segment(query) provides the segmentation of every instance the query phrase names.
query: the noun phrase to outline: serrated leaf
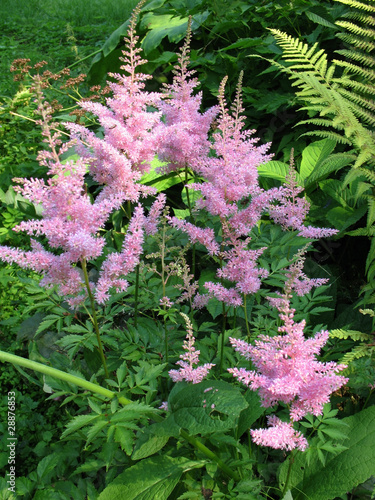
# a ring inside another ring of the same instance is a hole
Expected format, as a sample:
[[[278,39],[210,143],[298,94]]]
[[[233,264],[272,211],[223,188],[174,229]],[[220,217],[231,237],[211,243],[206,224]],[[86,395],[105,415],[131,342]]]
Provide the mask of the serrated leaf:
[[[116,426],[114,437],[116,442],[120,443],[121,449],[128,455],[132,454],[133,446],[134,432],[128,429],[126,429],[122,427]]]
[[[320,462],[316,456],[311,456],[308,467],[304,453],[295,454],[295,461],[291,470],[289,486],[295,499],[309,498],[309,500],[330,500],[343,495],[375,474],[375,407],[373,406],[352,416],[342,419],[348,426],[348,438],[345,442],[346,449],[333,456],[327,456],[325,467],[322,467]],[[288,471],[289,460],[280,467],[280,485],[283,489]]]
[[[135,444],[133,453],[131,458],[134,460],[139,460],[150,456],[154,454],[164,447],[164,445],[169,441],[169,436],[162,436],[154,435],[152,431],[153,431],[154,427],[150,426],[139,436]]]
[[[324,140],[314,142],[305,148],[302,153],[302,158],[299,173],[304,182],[314,171],[314,170],[318,170],[320,166],[333,150],[336,144],[334,141],[327,139],[322,139]]]
[[[60,456],[56,453],[47,456],[42,459],[39,463],[37,467],[37,473],[38,477],[41,481],[51,472],[55,469],[60,460]]]
[[[158,456],[146,459],[129,468],[115,479],[112,483],[107,486],[99,496],[97,500],[167,500],[180,479],[181,475],[185,472],[194,468],[200,468],[205,465],[206,461],[192,461],[182,457],[174,458],[167,456]]]
[[[224,431],[235,427],[241,411],[248,407],[248,404],[238,388],[225,382],[204,380],[198,384],[188,385],[181,382],[175,385],[170,394],[168,401],[168,406],[173,415],[174,421],[181,428],[188,429],[189,433],[193,435],[198,433],[207,434],[217,431]]]
[[[101,418],[97,415],[79,415],[75,417],[67,424],[67,429],[63,432],[61,437],[63,438],[72,433],[78,430],[88,424],[99,418]]]

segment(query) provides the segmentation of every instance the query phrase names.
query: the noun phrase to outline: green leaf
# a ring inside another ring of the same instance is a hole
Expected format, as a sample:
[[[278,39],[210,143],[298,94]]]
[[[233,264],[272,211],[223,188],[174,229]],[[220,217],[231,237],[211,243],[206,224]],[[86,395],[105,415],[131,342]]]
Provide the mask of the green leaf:
[[[190,434],[208,434],[218,431],[223,431],[234,428],[237,424],[241,411],[248,407],[248,404],[238,388],[225,382],[204,380],[198,384],[187,384],[180,382],[172,389],[168,401],[168,405],[173,416],[174,422],[180,427],[188,430]]]
[[[148,12],[143,18],[141,24],[141,29],[146,27],[150,30],[142,41],[142,47],[146,54],[157,48],[164,37],[168,36],[169,41],[173,43],[179,42],[185,35],[187,30],[188,18],[186,17],[183,18],[169,14],[156,15],[152,12]],[[206,11],[199,14],[195,14],[192,23],[192,30],[196,30],[207,18],[210,12]]]
[[[302,159],[299,171],[300,176],[304,181],[311,175],[314,170],[319,168],[322,163],[329,155],[333,151],[336,144],[334,140],[324,139],[323,140],[314,142],[305,148],[302,153]]]
[[[61,460],[60,456],[56,453],[47,456],[42,459],[39,463],[37,467],[37,473],[39,480],[43,480],[50,473],[55,470],[56,466],[60,461]]]
[[[348,438],[345,442],[346,449],[333,456],[325,456],[326,464],[323,468],[319,459],[316,455],[310,456],[310,464],[307,466],[306,454],[302,453],[296,454],[294,463],[291,470],[289,487],[295,499],[324,500],[330,500],[343,495],[375,474],[375,405],[352,416],[342,419],[344,423],[348,424]],[[280,487],[283,489],[288,472],[289,460],[282,464],[280,471]]]
[[[241,412],[238,426],[238,437],[239,437],[250,428],[257,419],[264,414],[265,408],[261,406],[261,402],[259,397],[257,393],[253,391],[247,390],[244,397],[248,404],[248,408],[246,408]]]
[[[286,176],[289,170],[289,164],[279,161],[270,161],[258,167],[258,172],[260,177],[265,177],[275,179],[281,182],[285,182]]]
[[[112,483],[107,486],[99,496],[98,500],[159,500],[167,500],[180,479],[181,475],[185,472],[194,468],[200,468],[205,465],[206,461],[195,461],[189,460],[183,457],[174,458],[169,456],[158,456],[144,460],[129,468],[115,479]]]
[[[154,454],[164,447],[164,445],[169,441],[169,436],[161,436],[152,434],[155,427],[151,426],[144,431],[144,432],[140,434],[135,444],[134,449],[132,456],[132,460],[139,460],[145,458]]]
[[[90,414],[91,415],[79,415],[75,417],[67,424],[67,428],[63,433],[61,437],[63,438],[97,419],[100,418],[98,415],[94,415]]]

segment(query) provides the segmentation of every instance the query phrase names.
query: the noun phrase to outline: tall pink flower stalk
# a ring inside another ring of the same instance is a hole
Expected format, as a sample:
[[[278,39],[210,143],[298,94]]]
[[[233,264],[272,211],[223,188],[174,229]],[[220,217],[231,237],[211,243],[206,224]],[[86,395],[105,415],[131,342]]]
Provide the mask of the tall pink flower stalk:
[[[196,307],[202,307],[211,295],[228,305],[237,306],[242,305],[242,294],[255,293],[260,289],[261,281],[267,274],[266,270],[258,267],[257,261],[263,250],[249,250],[249,233],[276,195],[277,190],[264,191],[259,187],[257,167],[271,158],[266,153],[270,145],[256,146],[257,139],[252,137],[253,131],[245,131],[241,93],[241,80],[239,81],[236,98],[231,112],[228,111],[224,95],[225,78],[219,89],[219,117],[216,131],[213,135],[212,154],[195,155],[191,167],[198,174],[204,178],[204,183],[189,184],[190,189],[200,190],[202,197],[196,203],[196,209],[205,209],[211,214],[220,218],[222,229],[222,242],[220,247],[211,228],[198,228],[191,224],[171,217],[171,224],[188,234],[192,242],[202,243],[210,253],[221,257],[222,265],[217,274],[219,278],[231,281],[235,285],[229,289],[218,283],[207,282],[205,286],[209,292],[205,297],[198,294],[194,302]],[[241,207],[242,200],[247,202]]]
[[[209,131],[212,123],[218,111],[218,107],[213,107],[202,113],[201,109],[202,101],[202,92],[193,93],[194,89],[199,85],[198,78],[192,78],[194,71],[188,71],[191,35],[191,22],[189,21],[185,42],[178,57],[178,63],[174,69],[174,76],[172,84],[164,86],[164,97],[159,106],[164,118],[164,123],[160,125],[158,132],[160,140],[159,157],[162,161],[168,162],[167,170],[178,170],[186,167],[193,168],[201,157],[206,157],[210,151]]]
[[[183,344],[183,348],[185,349],[185,353],[179,356],[181,359],[175,363],[181,367],[176,370],[170,370],[169,375],[174,382],[185,381],[195,384],[201,382],[207,375],[210,369],[215,365],[211,363],[207,363],[203,365],[199,366],[199,357],[200,351],[195,349],[194,345],[195,341],[192,324],[188,316],[184,313],[180,313],[186,322],[187,332],[186,339]]]
[[[97,199],[92,203],[90,197],[86,192],[85,179],[87,167],[83,159],[63,163],[61,158],[72,143],[61,144],[60,133],[53,130],[56,124],[52,123],[52,109],[44,99],[38,77],[35,78],[35,86],[38,102],[38,111],[41,117],[40,123],[45,142],[50,148],[41,152],[38,158],[41,164],[47,167],[48,180],[34,179],[15,179],[20,185],[15,189],[31,202],[42,207],[42,219],[24,221],[14,228],[15,231],[24,231],[31,236],[43,236],[47,238],[50,249],[59,251],[57,254],[47,249],[37,241],[31,238],[31,251],[25,251],[4,246],[0,247],[0,259],[10,263],[16,263],[22,267],[32,269],[43,274],[42,286],[57,285],[60,294],[67,297],[70,304],[75,305],[86,298],[85,283],[79,270],[76,266],[77,262],[94,259],[101,255],[105,242],[104,238],[98,235],[112,210],[121,206],[121,197],[115,195],[110,199]]]
[[[145,90],[145,82],[152,77],[138,71],[139,67],[147,61],[140,57],[141,48],[137,47],[138,38],[135,34],[136,21],[141,7],[144,2],[140,2],[133,13],[125,42],[126,48],[121,59],[124,63],[121,67],[127,74],[110,74],[117,82],[108,84],[113,93],[112,97],[106,99],[106,105],[90,102],[80,102],[83,109],[96,115],[103,130],[103,140],[83,126],[78,124],[66,124],[67,127],[78,141],[80,155],[87,161],[92,177],[100,184],[105,185],[99,196],[100,199],[114,196],[121,196],[123,201],[128,200],[134,202],[138,200],[140,195],[154,193],[153,189],[139,183],[141,176],[150,169],[150,163],[154,159],[160,140],[155,130],[160,121],[161,112],[155,110],[160,104],[161,95],[157,93],[150,93]],[[149,111],[152,106],[154,112]]]
[[[289,450],[296,448],[303,450],[308,446],[306,439],[298,432],[293,429],[293,422],[300,421],[308,412],[317,415],[322,414],[324,404],[328,402],[331,394],[348,381],[345,377],[337,374],[347,366],[333,362],[323,363],[316,359],[328,339],[329,331],[322,331],[310,338],[305,338],[303,332],[305,325],[304,319],[297,324],[294,320],[295,310],[289,307],[293,289],[298,289],[301,275],[301,264],[293,265],[283,295],[276,299],[270,299],[272,305],[276,307],[283,324],[278,330],[280,334],[275,336],[262,335],[251,345],[242,340],[231,338],[230,341],[234,348],[246,358],[251,360],[257,370],[248,370],[244,368],[232,368],[228,370],[237,379],[252,390],[258,390],[264,407],[273,407],[282,402],[288,406],[290,414],[290,422],[286,423],[275,417],[270,417],[267,429],[251,430],[253,441],[259,444]]]
[[[136,18],[142,4],[139,4],[132,17],[126,40],[127,48],[123,53],[124,69],[129,75],[113,75],[119,83],[112,83],[113,97],[108,99],[106,106],[91,102],[81,102],[82,108],[97,115],[104,130],[104,139],[100,139],[92,132],[79,124],[65,124],[71,132],[72,140],[63,145],[52,119],[52,108],[43,98],[41,80],[35,76],[35,88],[44,139],[48,146],[39,156],[38,161],[47,168],[48,180],[34,179],[15,179],[21,186],[17,189],[22,195],[33,203],[41,206],[42,216],[41,220],[23,221],[14,230],[23,231],[34,237],[44,236],[48,242],[49,249],[32,238],[30,252],[4,246],[0,248],[0,259],[42,273],[41,286],[57,286],[60,294],[65,297],[71,306],[76,306],[86,299],[89,287],[100,304],[108,300],[111,287],[123,292],[129,284],[123,277],[135,268],[142,253],[143,227],[146,223],[152,232],[159,208],[155,208],[146,221],[141,207],[137,207],[130,222],[121,252],[110,253],[103,263],[96,286],[92,283],[88,284],[85,275],[87,261],[95,259],[102,255],[105,242],[104,237],[100,235],[111,212],[115,209],[119,209],[125,200],[136,202],[139,196],[154,191],[138,182],[149,167],[157,146],[157,136],[152,132],[160,120],[160,112],[150,112],[148,107],[160,101],[159,95],[145,92],[144,85],[149,76],[137,72],[138,66],[143,63],[136,45],[138,38],[135,34]],[[87,192],[85,177],[89,172],[102,189],[93,201]],[[62,156],[74,143],[81,155],[78,160],[63,162]],[[159,205],[165,201],[159,198]]]

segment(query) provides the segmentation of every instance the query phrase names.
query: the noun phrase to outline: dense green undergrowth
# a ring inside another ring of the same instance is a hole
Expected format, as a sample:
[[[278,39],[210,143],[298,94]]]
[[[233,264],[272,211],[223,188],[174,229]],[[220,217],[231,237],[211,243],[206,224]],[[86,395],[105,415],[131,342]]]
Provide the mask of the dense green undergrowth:
[[[302,243],[293,232],[285,234],[265,217],[251,233],[253,248],[266,248],[261,263],[270,273],[259,293],[246,299],[244,307],[231,307],[211,297],[205,310],[192,312],[188,303],[166,307],[162,297],[177,301],[189,268],[197,280],[197,290],[203,294],[206,281],[214,280],[222,260],[210,256],[200,244],[189,245],[188,238],[166,224],[165,219],[158,238],[146,237],[142,265],[128,275],[128,293],[114,293],[107,305],[96,305],[96,321],[88,301],[75,311],[54,291],[39,288],[39,274],[0,263],[0,349],[41,365],[1,364],[2,421],[6,420],[6,393],[17,391],[18,475],[17,488],[20,499],[109,500],[119,498],[222,499],[299,498],[306,494],[315,500],[374,498],[374,454],[374,313],[362,308],[373,307],[372,235],[358,232],[372,216],[373,173],[345,182],[358,152],[329,138],[311,139],[309,121],[294,129],[302,115],[296,111],[301,98],[280,70],[285,55],[268,28],[284,31],[307,45],[319,44],[330,61],[343,46],[336,35],[345,29],[334,24],[351,10],[344,3],[300,0],[294,2],[152,0],[143,7],[136,29],[148,63],[141,70],[154,75],[146,89],[157,90],[172,79],[177,49],[185,36],[188,16],[192,16],[191,66],[199,80],[203,112],[216,102],[220,80],[227,74],[226,98],[233,100],[240,70],[244,71],[243,93],[246,127],[257,129],[261,142],[272,141],[273,161],[259,169],[261,187],[268,190],[284,183],[293,151],[297,177],[311,205],[307,223],[337,228],[338,236],[313,242],[303,269],[310,278],[328,278],[331,283],[292,301],[296,321],[307,320],[305,332],[310,338],[324,327],[332,332],[320,358],[323,362],[339,362],[346,356],[348,383],[332,395],[331,402],[317,418],[310,415],[297,427],[311,439],[309,451],[285,458],[285,452],[251,444],[248,427],[265,427],[268,413],[254,394],[235,385],[225,369],[236,364],[248,368],[229,345],[228,337],[242,338],[252,342],[259,335],[274,335],[282,322],[265,298],[285,285],[286,268]],[[14,59],[47,60],[49,70],[55,73],[71,66],[71,78],[88,72],[88,79],[62,90],[63,79],[51,83],[44,91],[51,102],[54,98],[64,106],[54,114],[58,124],[70,121],[86,125],[102,139],[104,130],[91,114],[71,114],[80,98],[89,96],[92,84],[105,83],[108,71],[117,72],[128,19],[135,2],[94,1],[90,3],[52,0],[24,2],[20,0],[0,4],[0,194],[0,244],[29,249],[29,237],[11,229],[22,221],[42,217],[37,205],[26,200],[11,187],[13,177],[45,177],[45,170],[36,157],[45,146],[35,122],[38,118],[32,90],[33,68],[23,81],[14,82],[9,67]],[[183,185],[187,182],[203,180],[189,169],[176,173],[151,172],[143,180],[166,194],[172,213],[204,228],[206,224],[217,232],[218,241],[223,242],[222,221],[204,212],[192,213],[195,197],[189,198]],[[167,373],[180,358],[187,327],[180,313],[191,315],[202,362],[216,364],[210,384],[174,385]],[[120,250],[136,206],[128,202],[112,213],[103,231],[109,251],[89,265],[90,279],[96,282],[105,255]],[[200,404],[212,384],[223,396],[210,411]],[[94,330],[99,324],[110,376],[106,378]],[[79,378],[116,393],[110,397],[89,392]],[[42,365],[79,379],[72,383],[42,371]],[[98,191],[98,184],[89,176],[85,188],[94,201]],[[1,498],[14,500],[4,478],[0,484]],[[168,399],[173,414],[161,416],[157,408]],[[7,467],[8,453],[0,452],[0,468]],[[318,111],[313,105],[307,110],[312,121]],[[289,408],[282,406],[278,414],[285,419]],[[149,210],[153,199],[145,198],[144,207]],[[318,488],[316,478],[328,487],[324,491]],[[76,159],[69,150],[63,160]],[[218,124],[212,123],[211,140]],[[230,287],[223,278],[216,283]],[[127,398],[133,402],[121,408]]]

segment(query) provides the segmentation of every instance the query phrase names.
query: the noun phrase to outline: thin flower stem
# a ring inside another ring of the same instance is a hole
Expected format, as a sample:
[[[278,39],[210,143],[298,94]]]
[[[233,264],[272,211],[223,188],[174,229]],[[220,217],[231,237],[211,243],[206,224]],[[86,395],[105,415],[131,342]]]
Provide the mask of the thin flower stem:
[[[244,294],[244,311],[246,327],[248,337],[248,341],[250,341],[251,335],[250,331],[248,318],[247,311],[247,296],[248,295]]]
[[[162,231],[161,254],[161,276],[163,292],[163,297],[167,296],[166,295],[166,291],[165,268],[165,261],[164,263],[165,256],[166,234],[166,225],[164,222]],[[163,315],[164,330],[165,352],[165,359],[168,364],[168,352],[169,348],[168,343],[168,337],[166,319],[165,315]],[[163,308],[166,312],[166,306],[164,303]]]
[[[293,449],[290,453],[289,459],[289,463],[286,480],[285,483],[282,493],[282,496],[283,498],[288,490],[289,481],[291,472],[295,457],[294,458]]]
[[[223,366],[224,360],[224,349],[225,341],[226,321],[226,311],[224,302],[222,302],[223,314],[222,336],[221,341],[220,363],[219,370],[219,372],[220,376],[222,373]]]
[[[100,335],[98,324],[94,298],[90,287],[87,269],[86,260],[82,258],[81,263],[83,272],[86,286],[91,306],[92,314],[92,320],[93,324],[96,334],[99,352],[103,366],[106,378],[109,379],[109,374],[106,362]]]
[[[32,360],[27,359],[16,355],[0,351],[0,361],[12,363],[14,365],[20,366],[41,373],[77,386],[92,392],[104,396],[110,400],[117,396],[116,393],[103,387],[73,375]],[[131,400],[121,396],[117,398],[121,404],[126,405],[131,403]]]
[[[200,451],[207,457],[218,464],[219,468],[225,473],[232,479],[237,482],[240,481],[239,475],[227,465],[213,452],[208,448],[200,441],[194,437],[190,436],[184,429],[180,429],[180,435],[188,442],[192,445],[198,450]]]
[[[188,167],[189,166],[185,165],[185,188],[190,216],[193,222],[194,222],[194,216],[193,216],[189,190],[187,186],[188,180]],[[192,273],[195,277],[196,257],[196,249],[195,242],[192,247]]]
[[[134,314],[134,327],[137,328],[138,314],[138,301],[139,281],[139,263],[136,267],[136,274],[135,291],[135,295]]]

